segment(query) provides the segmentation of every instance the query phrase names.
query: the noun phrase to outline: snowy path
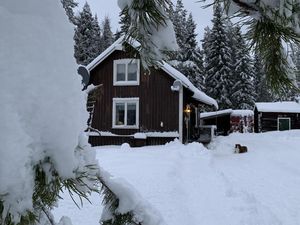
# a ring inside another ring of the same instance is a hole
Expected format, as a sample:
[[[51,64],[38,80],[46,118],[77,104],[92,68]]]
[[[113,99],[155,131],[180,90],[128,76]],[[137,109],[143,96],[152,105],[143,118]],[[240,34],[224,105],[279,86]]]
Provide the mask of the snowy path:
[[[178,143],[172,143],[165,146],[148,147],[133,149],[121,149],[117,147],[97,149],[97,155],[102,167],[118,177],[122,177],[135,186],[145,199],[160,211],[168,225],[198,225],[202,224],[209,225],[296,225],[300,223],[300,131],[290,131],[292,132],[275,133],[256,135],[252,134],[236,135],[218,138],[214,143],[209,146],[212,150],[207,150],[199,144],[194,143],[184,147]],[[65,213],[74,219],[74,225],[91,224],[97,224],[101,213],[100,199],[93,194],[92,198],[93,206],[86,204],[83,211],[76,210],[68,198],[60,203],[60,208],[55,211],[57,218]],[[249,152],[241,155],[231,154],[235,143],[240,143],[248,147]]]

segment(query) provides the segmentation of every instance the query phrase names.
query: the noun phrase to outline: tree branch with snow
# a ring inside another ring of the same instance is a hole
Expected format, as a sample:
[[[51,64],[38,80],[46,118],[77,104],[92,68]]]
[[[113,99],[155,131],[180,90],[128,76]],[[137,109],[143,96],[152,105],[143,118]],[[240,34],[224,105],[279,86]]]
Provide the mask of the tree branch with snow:
[[[266,66],[267,81],[272,87],[276,91],[280,92],[286,89],[295,88],[293,71],[289,63],[288,55],[284,46],[285,43],[299,43],[300,25],[300,0],[295,0],[214,0],[213,3],[207,3],[207,6],[213,6],[220,3],[223,5],[228,16],[239,17],[241,25],[247,25],[248,29],[247,37],[251,40],[253,48],[260,52],[263,62]],[[124,15],[129,15],[130,21],[130,26],[126,35],[127,41],[131,37],[138,41],[140,44],[139,52],[141,56],[143,64],[146,68],[149,66],[155,65],[164,58],[164,49],[173,50],[176,45],[175,37],[172,24],[168,18],[168,12],[171,2],[168,0],[118,0],[119,5]],[[275,40],[271,49],[266,42],[271,42]],[[200,2],[205,2],[208,0],[203,0]]]
[[[175,35],[174,30],[172,23],[169,18],[168,10],[172,4],[170,0],[118,0],[118,4],[123,14],[129,16],[130,25],[126,34],[125,39],[130,42],[134,39],[136,41],[141,45],[137,48],[143,65],[146,69],[150,66],[157,66],[164,58],[164,51],[176,50],[178,48]]]

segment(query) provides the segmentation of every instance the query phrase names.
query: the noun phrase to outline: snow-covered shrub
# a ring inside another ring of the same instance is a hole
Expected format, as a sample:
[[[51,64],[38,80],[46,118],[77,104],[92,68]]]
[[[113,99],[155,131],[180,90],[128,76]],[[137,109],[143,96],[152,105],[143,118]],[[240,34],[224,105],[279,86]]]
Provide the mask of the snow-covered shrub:
[[[33,221],[47,217],[52,220],[49,212],[56,202],[61,189],[66,188],[84,197],[87,190],[92,189],[86,182],[91,179],[89,166],[96,162],[88,154],[87,150],[81,147],[85,141],[81,139],[78,144],[78,136],[84,128],[86,118],[84,96],[80,91],[80,80],[76,73],[77,66],[73,57],[72,27],[68,22],[60,1],[46,0],[42,1],[36,0],[21,1],[13,0],[2,0],[0,4],[0,25],[1,29],[0,42],[1,49],[0,54],[1,79],[0,88],[0,135],[0,215],[0,224],[28,224]]]
[[[80,79],[76,72],[77,66],[73,57],[72,25],[68,21],[60,0],[29,0],[25,1],[13,0],[0,0],[0,25],[1,29],[0,42],[0,66],[1,70],[0,95],[0,156],[0,225],[27,225],[31,224],[54,225],[55,221],[50,211],[56,204],[59,198],[59,192],[63,190],[69,191],[71,195],[77,194],[81,198],[87,198],[90,191],[97,191],[101,182],[104,194],[108,194],[105,198],[121,205],[123,195],[111,188],[119,186],[115,181],[112,186],[108,176],[104,179],[95,157],[95,153],[90,147],[84,134],[79,135],[86,127],[87,116],[85,95],[81,92]],[[113,215],[129,214],[134,215],[138,212],[129,207],[118,213],[114,211],[120,207],[116,204],[116,208],[108,208]],[[67,217],[63,217],[58,225],[70,225],[71,221]],[[132,188],[126,199],[134,197],[131,193],[135,193]],[[138,220],[143,224],[147,224],[142,220]],[[139,197],[138,202],[144,202]]]

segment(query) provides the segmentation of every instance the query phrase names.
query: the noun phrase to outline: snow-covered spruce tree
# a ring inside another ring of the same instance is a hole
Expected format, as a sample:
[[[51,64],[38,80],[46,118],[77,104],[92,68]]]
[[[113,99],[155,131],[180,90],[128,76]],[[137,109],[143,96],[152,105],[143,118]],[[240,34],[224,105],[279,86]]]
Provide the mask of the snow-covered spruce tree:
[[[110,19],[107,17],[105,17],[103,22],[102,23],[102,28],[103,32],[101,38],[103,40],[101,40],[103,44],[103,50],[104,50],[111,45],[114,41],[113,32],[112,34],[110,23]]]
[[[291,44],[290,47],[291,48],[290,55],[292,59],[295,69],[296,79],[298,86],[299,89],[300,87],[300,45],[295,44]]]
[[[177,0],[176,6],[172,16],[173,18],[173,23],[174,29],[176,36],[176,40],[179,47],[179,51],[176,51],[174,59],[179,61],[183,61],[183,52],[182,52],[185,48],[186,47],[187,33],[187,11],[184,7],[182,0]]]
[[[231,49],[229,46],[230,42],[227,35],[223,18],[222,13],[222,9],[220,5],[216,5],[214,9],[213,26],[210,31],[207,27],[205,37],[203,41],[204,58],[205,78],[206,93],[217,100],[220,109],[231,108],[233,104],[231,99],[232,89],[234,82],[232,79],[232,70],[233,66],[231,63]]]
[[[186,21],[186,29],[185,27],[186,33],[185,42],[182,49],[180,48],[181,61],[179,63],[177,67],[180,71],[188,77],[195,86],[203,90],[204,86],[204,79],[203,60],[203,56],[196,40],[197,34],[195,33],[196,25],[191,14],[190,13]]]
[[[258,1],[242,0],[215,0],[211,5],[219,4],[220,2],[224,4],[228,16],[234,15],[238,16],[243,24],[248,24],[249,31],[247,35],[252,41],[253,46],[259,51],[266,69],[267,80],[274,90],[279,91],[284,90],[286,86],[292,85],[289,75],[289,64],[287,61],[285,49],[282,43],[289,42],[294,42],[299,43],[300,8],[299,5],[300,0],[262,0]],[[154,25],[163,25],[166,19],[163,12],[168,10],[170,1],[156,0],[151,0],[147,1],[147,5],[143,3],[143,0],[133,0],[131,4],[124,0],[119,0],[122,9],[129,4],[131,13],[128,14],[132,17],[131,24],[132,25],[127,34],[139,40],[141,44],[141,49],[145,49],[149,50],[149,55],[146,51],[142,53],[143,62],[153,63],[156,56],[158,60],[162,59],[161,54],[157,54],[152,51],[149,45],[153,46],[151,42],[152,39],[144,35],[146,30],[151,30]],[[142,18],[142,22],[138,22],[138,18]],[[140,29],[141,25],[144,28]],[[274,54],[275,51],[279,54]],[[149,22],[145,23],[147,19]],[[151,15],[148,17],[145,15]]]
[[[203,72],[203,64],[202,55],[200,49],[196,40],[197,35],[195,32],[196,26],[191,13],[187,18],[187,12],[184,8],[182,1],[178,0],[175,9],[170,12],[174,27],[177,42],[179,46],[178,50],[174,52],[170,52],[168,58],[169,63],[171,64],[181,72],[187,76],[196,87],[203,89],[203,79],[204,81]]]
[[[255,97],[255,91],[253,83],[253,77],[254,77],[251,58],[249,52],[249,48],[246,43],[241,33],[240,28],[237,26],[232,29],[235,33],[231,33],[234,40],[233,43],[235,47],[234,49],[235,53],[234,54],[235,60],[233,68],[234,68],[233,75],[234,85],[232,88],[232,95],[231,97],[233,105],[233,108],[238,109],[252,109],[254,105]]]
[[[121,30],[119,31],[121,35],[123,35],[127,33],[131,23],[130,18],[131,18],[128,14],[128,6],[126,7],[121,11],[119,15],[120,19],[119,23]]]
[[[233,73],[232,71],[234,77],[234,72],[235,68],[234,67],[236,64],[238,59],[236,55],[239,50],[239,46],[237,45],[236,28],[232,22],[229,18],[224,18],[224,22],[226,27],[226,31],[229,42],[229,45],[231,49],[230,55],[231,53],[231,64],[234,66],[232,67]]]
[[[75,9],[78,5],[78,3],[73,0],[61,0],[62,5],[66,12],[67,16],[69,20],[72,24],[76,25],[76,16],[74,14],[74,7]]]
[[[254,1],[232,0],[218,0],[224,3],[226,10],[229,15],[237,15],[241,17],[248,26],[249,29],[247,35],[252,41],[253,46],[259,51],[264,65],[265,65],[267,82],[269,83],[276,92],[283,92],[293,86],[293,82],[290,76],[290,66],[291,66],[287,60],[285,48],[282,43],[291,42],[299,43],[299,37],[300,13],[299,0],[271,0],[273,1],[266,0]],[[273,53],[277,51],[277,55]]]
[[[255,90],[255,101],[258,102],[272,102],[273,100],[272,93],[270,88],[267,84],[266,79],[266,74],[260,57],[258,52],[254,52],[253,72],[254,77],[253,78],[253,82]]]
[[[102,52],[99,46],[101,42],[101,37],[99,33],[100,28],[97,19],[92,14],[88,3],[85,3],[84,7],[77,17],[77,23],[75,29],[74,39],[75,43],[74,48],[74,56],[78,64],[85,65],[89,63],[97,56]]]
[[[98,56],[99,54],[105,50],[105,46],[104,41],[102,37],[101,30],[98,20],[98,18],[97,14],[96,14],[93,21],[94,25],[93,24],[94,34],[94,42],[93,44],[96,50],[94,51],[96,52],[94,58]]]

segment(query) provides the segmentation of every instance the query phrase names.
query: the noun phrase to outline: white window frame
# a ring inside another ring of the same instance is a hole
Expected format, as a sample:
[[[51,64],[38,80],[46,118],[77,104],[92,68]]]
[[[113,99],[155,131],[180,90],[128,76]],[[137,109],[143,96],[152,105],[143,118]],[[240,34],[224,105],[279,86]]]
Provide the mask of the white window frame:
[[[118,60],[114,60],[113,77],[113,85],[116,86],[136,86],[140,84],[140,60],[138,59],[120,59]],[[135,81],[128,81],[128,64],[130,64],[131,63],[136,63],[137,65],[137,80]],[[125,64],[125,81],[117,81],[117,65],[120,64]]]
[[[288,119],[289,121],[289,130],[291,130],[291,118],[289,117],[278,117],[277,120],[277,129],[279,132],[279,120],[282,119],[286,119],[284,120]]]
[[[113,98],[113,102],[112,117],[112,128],[117,129],[138,129],[139,127],[139,98]],[[136,124],[134,125],[127,125],[127,104],[129,103],[136,103]],[[125,106],[124,125],[116,125],[116,104],[118,103],[125,103]]]

